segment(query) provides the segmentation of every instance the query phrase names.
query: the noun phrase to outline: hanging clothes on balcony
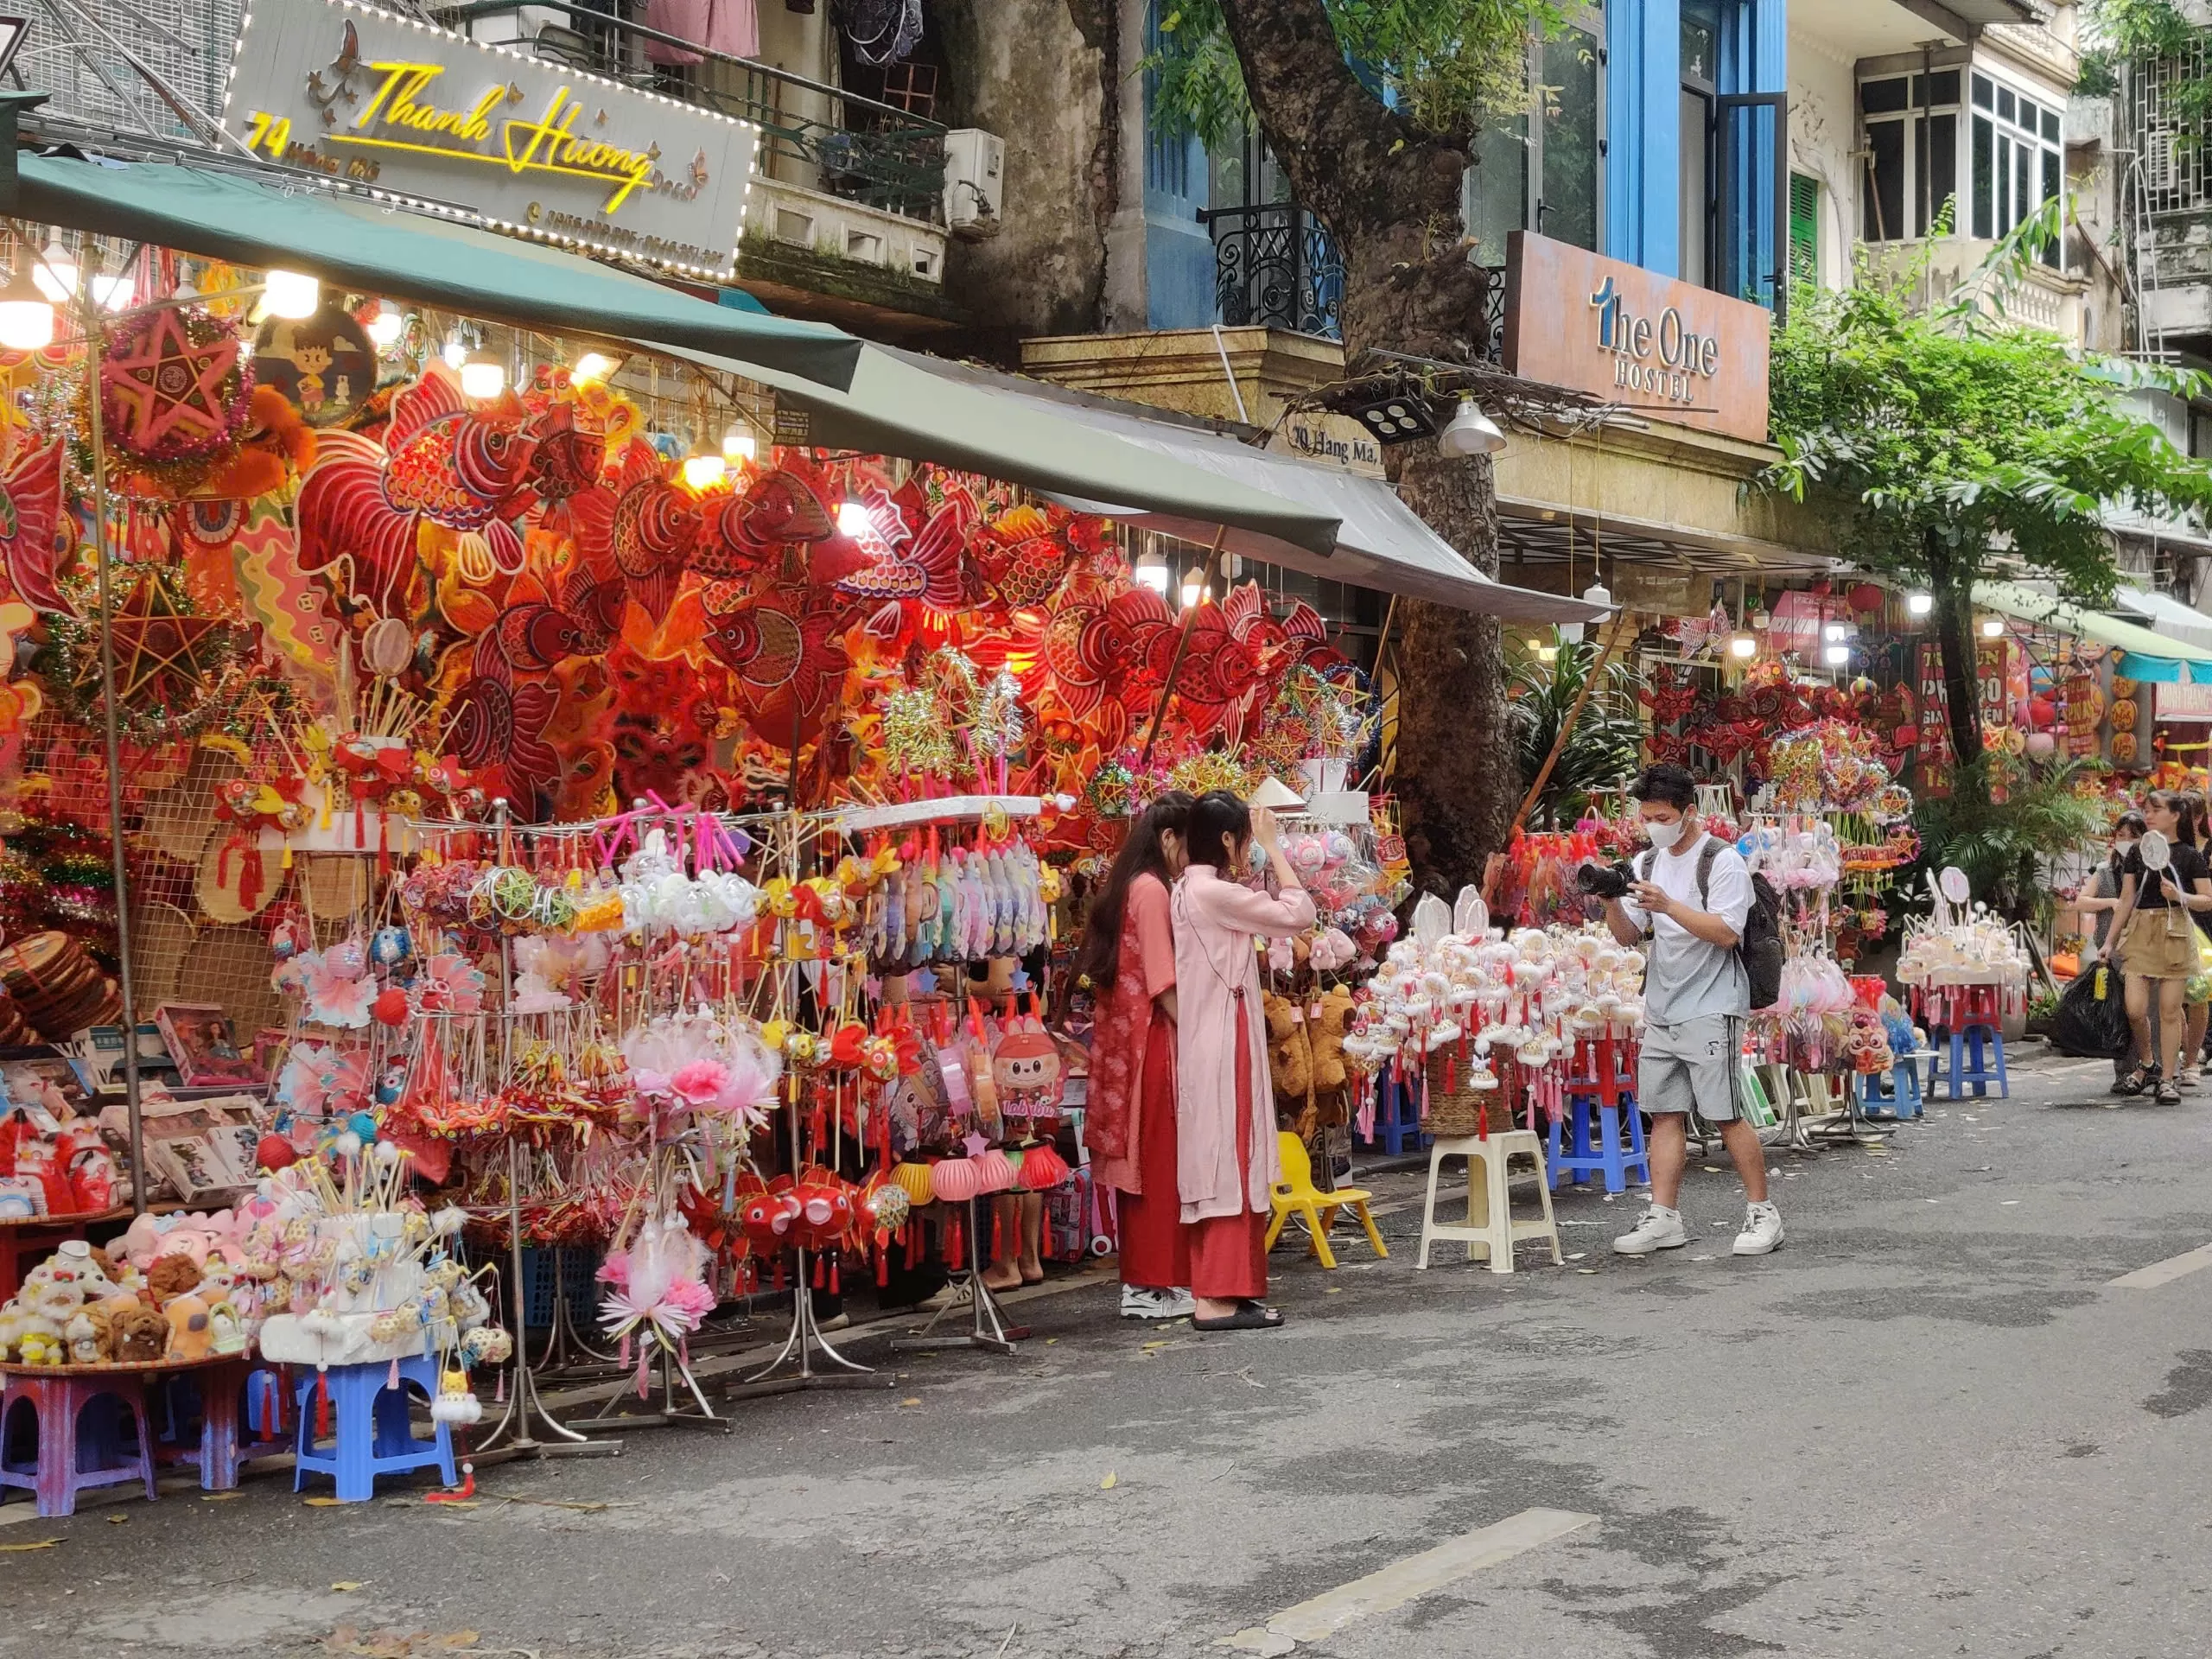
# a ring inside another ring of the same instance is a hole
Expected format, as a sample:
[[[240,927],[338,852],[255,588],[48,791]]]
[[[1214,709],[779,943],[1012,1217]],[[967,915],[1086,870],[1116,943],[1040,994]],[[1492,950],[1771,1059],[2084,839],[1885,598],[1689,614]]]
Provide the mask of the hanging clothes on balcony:
[[[904,59],[919,42],[925,31],[921,0],[837,0],[835,15],[861,63],[879,67]]]
[[[647,28],[692,42],[708,51],[734,58],[757,58],[760,47],[756,0],[649,0],[644,21]],[[662,64],[696,64],[702,60],[700,54],[662,41],[647,39],[645,54],[651,61]]]

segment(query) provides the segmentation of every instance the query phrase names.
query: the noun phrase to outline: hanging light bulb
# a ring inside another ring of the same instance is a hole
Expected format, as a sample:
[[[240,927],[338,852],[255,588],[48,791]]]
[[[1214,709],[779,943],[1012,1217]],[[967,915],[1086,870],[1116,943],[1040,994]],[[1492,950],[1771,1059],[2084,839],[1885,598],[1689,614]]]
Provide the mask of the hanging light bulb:
[[[1847,644],[1834,643],[1827,645],[1824,651],[1825,662],[1831,667],[1847,666],[1850,659],[1851,651]]]
[[[266,308],[270,315],[290,320],[302,320],[315,315],[321,304],[321,286],[319,279],[312,275],[283,269],[270,269],[265,273],[264,299]]]
[[[441,351],[442,359],[449,368],[459,370],[469,356],[468,346],[460,331],[456,329],[448,335]]]
[[[1907,595],[1906,607],[1909,615],[1916,618],[1924,618],[1932,613],[1934,602],[1932,594],[1916,591]]]
[[[873,520],[867,508],[856,500],[847,499],[840,503],[836,519],[840,533],[851,539],[858,539],[872,533],[874,528]]]
[[[1152,589],[1164,598],[1170,586],[1170,573],[1163,557],[1155,546],[1141,555],[1133,573],[1135,582]]]
[[[1729,645],[1730,655],[1739,660],[1748,660],[1757,656],[1758,646],[1757,636],[1748,632],[1738,632],[1732,636]]]
[[[618,367],[615,359],[596,351],[588,351],[579,357],[569,372],[572,382],[583,384],[603,381]]]
[[[1983,620],[1980,628],[1982,638],[1993,639],[2001,637],[2005,631],[2005,625],[1999,618],[1991,617]]]
[[[0,348],[25,352],[38,350],[50,344],[54,335],[54,305],[20,267],[0,289]]]
[[[498,357],[480,348],[466,354],[459,367],[460,385],[464,396],[473,400],[482,401],[496,398],[505,388],[507,377],[505,365]]]
[[[1194,569],[1185,575],[1180,589],[1181,606],[1185,608],[1188,608],[1201,602],[1207,592],[1203,570]]]
[[[695,493],[704,492],[722,482],[728,473],[728,462],[722,455],[710,453],[697,453],[686,457],[682,464],[682,474],[684,485]]]
[[[78,285],[79,269],[73,256],[58,241],[49,243],[36,259],[31,263],[31,279],[40,292],[52,303],[60,304],[74,296]]]
[[[1832,645],[1843,641],[1847,637],[1845,626],[1840,623],[1827,623],[1823,629],[1823,637],[1826,643]]]
[[[91,284],[92,296],[96,304],[108,311],[123,311],[132,304],[135,296],[135,282],[127,273],[111,275],[94,275]]]
[[[366,331],[372,343],[379,352],[388,351],[397,342],[405,327],[405,318],[401,310],[388,301],[382,302],[378,310],[367,325]]]
[[[1507,447],[1507,441],[1503,432],[1482,410],[1471,397],[1464,397],[1437,439],[1440,448],[1446,454],[1459,456],[1498,454]]]
[[[1559,655],[1559,647],[1554,645],[1544,645],[1538,648],[1535,654],[1540,663],[1548,664],[1555,663]]]
[[[758,442],[752,434],[737,424],[733,424],[725,430],[721,441],[722,455],[729,466],[751,465],[758,459]]]

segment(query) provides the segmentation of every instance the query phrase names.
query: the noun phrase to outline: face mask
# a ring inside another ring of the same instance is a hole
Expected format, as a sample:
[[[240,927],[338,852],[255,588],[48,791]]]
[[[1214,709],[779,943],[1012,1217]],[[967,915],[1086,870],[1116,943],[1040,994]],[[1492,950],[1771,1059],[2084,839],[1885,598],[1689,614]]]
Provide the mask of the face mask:
[[[1679,820],[1671,822],[1645,821],[1643,828],[1651,846],[1659,850],[1666,850],[1674,847],[1681,838],[1685,827],[1683,822]]]
[[[2134,845],[2133,842],[2113,843],[2112,855],[2114,863],[2122,862],[2133,849]]]

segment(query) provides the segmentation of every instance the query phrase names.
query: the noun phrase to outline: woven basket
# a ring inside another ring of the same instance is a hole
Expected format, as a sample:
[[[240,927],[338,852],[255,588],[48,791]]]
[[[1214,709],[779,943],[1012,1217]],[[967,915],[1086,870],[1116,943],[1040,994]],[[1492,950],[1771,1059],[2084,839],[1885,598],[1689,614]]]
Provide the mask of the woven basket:
[[[1503,1116],[1499,1090],[1479,1090],[1467,1086],[1477,1068],[1474,1060],[1452,1050],[1433,1053],[1427,1061],[1427,1115],[1421,1126],[1424,1131],[1436,1138],[1457,1138],[1477,1135],[1482,1128],[1484,1105],[1488,1104],[1488,1126],[1494,1130],[1510,1126]]]

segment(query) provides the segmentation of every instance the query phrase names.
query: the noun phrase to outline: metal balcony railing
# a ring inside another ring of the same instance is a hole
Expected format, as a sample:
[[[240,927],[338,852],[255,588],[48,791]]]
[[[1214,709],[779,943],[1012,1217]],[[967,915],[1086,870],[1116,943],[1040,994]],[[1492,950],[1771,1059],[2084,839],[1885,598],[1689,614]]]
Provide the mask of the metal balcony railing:
[[[612,14],[612,0],[596,6],[552,0],[474,0],[435,11],[436,22],[460,31],[478,20],[515,16],[519,41],[549,61],[683,99],[759,126],[763,132],[760,170],[766,177],[809,185],[871,207],[931,224],[942,223],[946,126],[891,105],[752,60],[734,58]],[[681,48],[702,60],[686,69],[653,64],[645,52],[651,41]],[[569,26],[542,22],[528,35],[520,14],[545,11],[563,13]]]
[[[1339,315],[1344,268],[1334,238],[1313,215],[1289,203],[1271,203],[1243,207],[1198,210],[1198,219],[1209,228],[1215,251],[1217,303],[1224,327],[1262,326],[1331,339],[1341,338]]]

